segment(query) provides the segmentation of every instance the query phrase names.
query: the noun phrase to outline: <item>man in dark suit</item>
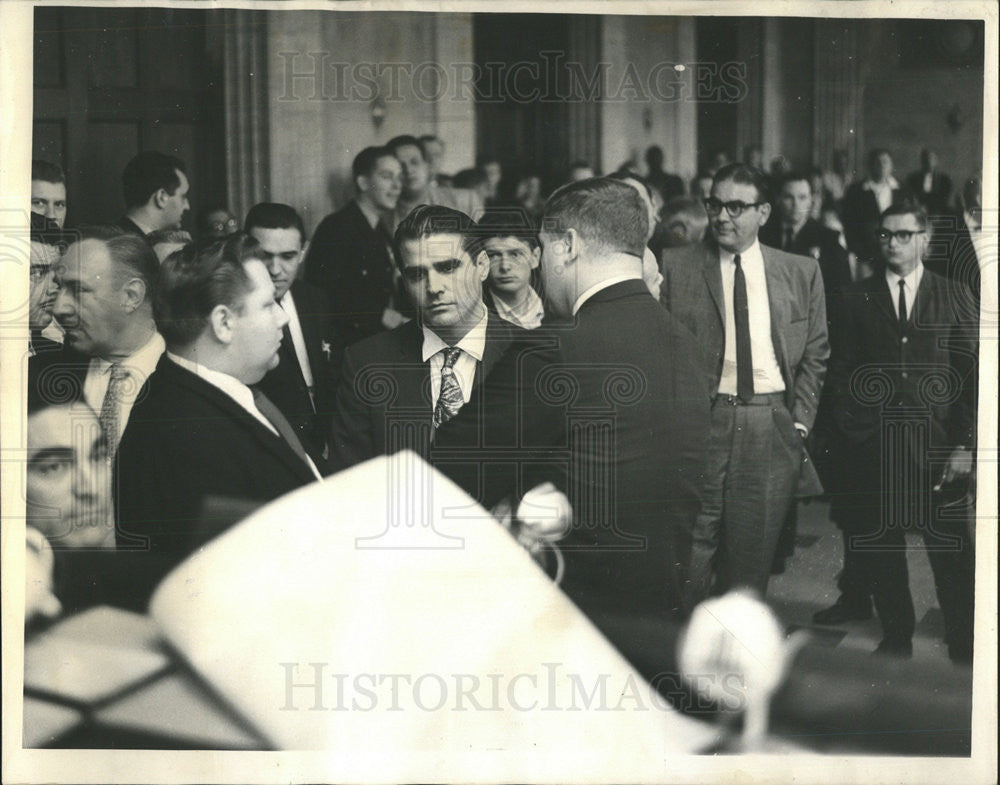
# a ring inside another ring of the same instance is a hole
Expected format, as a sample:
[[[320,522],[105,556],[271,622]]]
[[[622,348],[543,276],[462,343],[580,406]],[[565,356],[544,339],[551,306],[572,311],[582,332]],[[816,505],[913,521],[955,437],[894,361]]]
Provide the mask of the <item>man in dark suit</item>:
[[[258,254],[267,268],[274,286],[276,300],[289,319],[284,328],[278,366],[267,373],[258,386],[278,407],[293,426],[315,462],[322,467],[328,454],[328,440],[333,396],[342,345],[332,326],[329,301],[321,289],[296,278],[307,247],[302,220],[293,207],[278,203],[260,203],[249,210],[243,230],[260,243]]]
[[[331,441],[331,466],[337,471],[376,456],[409,449],[432,461],[488,509],[509,493],[526,490],[518,474],[518,449],[544,448],[547,443],[539,434],[551,424],[562,424],[542,403],[533,404],[531,385],[520,398],[521,380],[542,366],[544,353],[530,342],[530,332],[506,322],[484,306],[482,286],[491,266],[471,218],[449,208],[425,205],[414,210],[400,225],[394,239],[394,249],[404,284],[417,307],[418,318],[390,331],[374,335],[346,349],[336,398]]]
[[[252,386],[278,363],[278,353],[287,316],[274,299],[274,287],[261,259],[257,242],[240,234],[202,250],[186,248],[165,260],[156,294],[156,319],[168,347],[134,409],[121,443],[116,470],[115,497],[118,551],[132,551],[127,557],[145,565],[137,592],[152,588],[158,578],[212,536],[211,525],[201,519],[204,503],[213,496],[264,503],[321,477],[293,430],[276,406]]]
[[[920,158],[921,168],[917,171],[913,172],[906,178],[906,187],[910,196],[920,203],[931,217],[941,215],[948,211],[952,188],[952,181],[949,175],[937,169],[938,158],[933,150],[926,148],[921,151]]]
[[[325,291],[331,302],[334,323],[345,344],[349,345],[371,335],[397,326],[404,321],[394,301],[394,267],[391,248],[391,237],[386,226],[386,218],[395,209],[402,188],[402,167],[389,148],[367,147],[353,160],[352,171],[356,192],[355,198],[341,209],[323,219],[317,228],[305,257],[305,279]]]
[[[123,195],[126,207],[125,214],[116,222],[116,226],[127,232],[144,237],[157,230],[179,228],[184,215],[189,209],[189,184],[184,164],[176,157],[153,151],[143,151],[130,160],[123,171],[122,177]]]
[[[568,493],[574,512],[574,526],[560,546],[567,557],[563,590],[600,625],[648,614],[660,619],[680,615],[706,453],[704,447],[709,421],[709,396],[699,372],[699,356],[691,334],[652,297],[642,277],[648,214],[639,192],[627,183],[603,177],[564,185],[546,203],[542,234],[542,278],[550,313],[564,322],[540,328],[558,345],[558,357],[538,382],[551,399],[565,399],[569,455]]]
[[[763,247],[756,236],[769,217],[770,205],[765,201],[767,180],[761,171],[737,162],[717,171],[706,203],[712,235],[700,244],[665,252],[662,303],[693,332],[703,352],[702,372],[713,400],[706,485],[694,537],[692,564],[692,601],[702,599],[711,589],[713,559],[717,567],[716,591],[732,585],[748,585],[765,594],[779,533],[793,497],[818,494],[822,489],[803,445],[815,418],[829,350],[822,277],[817,260]]]
[[[908,584],[904,531],[917,530],[923,535],[933,572],[951,658],[970,662],[972,649],[973,547],[966,516],[939,512],[942,500],[968,480],[973,468],[974,425],[972,384],[976,359],[976,322],[967,318],[969,293],[960,283],[947,280],[925,268],[921,262],[931,240],[926,214],[918,204],[904,204],[888,208],[882,215],[879,236],[885,265],[880,272],[844,291],[842,333],[832,358],[830,382],[836,420],[844,451],[840,465],[845,475],[842,495],[845,559],[840,598],[823,620],[829,624],[870,615],[870,595],[882,622],[883,638],[877,652],[910,657],[915,620]]]
[[[852,183],[846,191],[841,206],[841,216],[848,250],[857,256],[858,261],[869,265],[877,264],[880,257],[880,250],[876,236],[880,214],[890,206],[899,202],[905,196],[905,191],[893,175],[893,161],[890,153],[883,149],[873,149],[868,156],[868,176],[865,180]]]

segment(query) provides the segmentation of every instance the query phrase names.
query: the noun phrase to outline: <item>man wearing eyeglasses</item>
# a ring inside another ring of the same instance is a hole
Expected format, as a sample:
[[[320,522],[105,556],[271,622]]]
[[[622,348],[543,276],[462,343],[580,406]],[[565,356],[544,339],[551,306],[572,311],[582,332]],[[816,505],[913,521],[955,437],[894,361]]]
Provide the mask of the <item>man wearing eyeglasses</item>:
[[[932,568],[951,659],[971,663],[974,561],[965,508],[942,511],[948,496],[961,497],[973,469],[976,324],[965,318],[972,296],[961,283],[948,280],[926,269],[922,263],[932,237],[926,215],[917,203],[901,203],[882,212],[877,235],[885,269],[847,288],[842,297],[844,319],[831,363],[830,380],[835,420],[844,449],[840,464],[845,491],[838,495],[845,545],[844,569],[838,584],[842,595],[819,621],[832,624],[871,617],[871,598],[882,624],[883,636],[876,653],[910,657],[916,617],[909,589],[904,532],[921,532]]]
[[[532,385],[522,385],[519,379],[541,365],[543,354],[533,351],[530,332],[506,322],[483,304],[483,286],[491,267],[475,224],[466,214],[443,206],[420,205],[402,220],[393,238],[394,255],[406,289],[416,307],[419,318],[367,338],[346,348],[334,409],[329,465],[336,471],[378,456],[409,449],[432,461],[444,450],[451,450],[450,459],[439,467],[489,509],[513,487],[511,458],[554,420],[544,405],[531,406]],[[485,465],[487,452],[495,453],[505,466]],[[502,383],[492,384],[494,372]]]
[[[759,244],[758,234],[771,213],[765,198],[767,181],[762,171],[739,162],[718,169],[705,205],[711,229],[704,242],[665,252],[662,303],[694,333],[703,350],[704,372],[713,402],[703,503],[695,525],[691,569],[690,603],[740,584],[765,593],[782,524],[794,497],[819,494],[822,488],[802,442],[813,426],[829,353],[823,284],[818,264],[814,258],[794,255]]]

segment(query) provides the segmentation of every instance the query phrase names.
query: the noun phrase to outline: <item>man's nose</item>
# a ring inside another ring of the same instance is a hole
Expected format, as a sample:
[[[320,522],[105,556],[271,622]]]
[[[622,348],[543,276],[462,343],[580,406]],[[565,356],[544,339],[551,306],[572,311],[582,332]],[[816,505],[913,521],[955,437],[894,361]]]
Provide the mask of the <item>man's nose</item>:
[[[111,483],[111,463],[100,460],[83,459],[75,465],[73,471],[73,481],[72,492],[76,499],[89,501],[99,498],[107,498],[102,491],[105,487],[110,493]]]
[[[46,217],[54,220],[57,215],[56,207],[52,204],[47,204],[45,208],[44,214]]]
[[[59,288],[53,306],[53,314],[57,316],[62,315],[67,315],[72,313],[72,306],[66,294],[65,290],[60,287],[57,281],[53,278],[53,283]]]
[[[283,329],[289,322],[290,318],[285,310],[279,306],[276,309],[278,316],[277,320],[279,328]]]
[[[441,274],[431,269],[428,273],[426,281],[426,288],[429,293],[439,293],[443,291],[445,286],[445,277]]]
[[[267,260],[267,267],[269,274],[273,277],[279,274],[280,268],[279,260],[275,255]]]

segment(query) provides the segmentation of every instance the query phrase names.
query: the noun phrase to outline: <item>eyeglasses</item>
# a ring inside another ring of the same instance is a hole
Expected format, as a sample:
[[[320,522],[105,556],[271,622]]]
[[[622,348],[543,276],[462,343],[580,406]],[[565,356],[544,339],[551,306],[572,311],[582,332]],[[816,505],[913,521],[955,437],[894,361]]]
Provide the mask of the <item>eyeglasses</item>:
[[[208,224],[208,228],[216,232],[228,231],[230,233],[235,232],[239,226],[237,219],[233,218],[223,221],[218,221]]]
[[[881,242],[888,243],[893,237],[901,245],[907,245],[915,234],[926,234],[925,230],[914,231],[908,230],[891,231],[882,229],[878,231],[878,237]]]
[[[714,197],[703,199],[703,203],[707,213],[712,216],[719,215],[724,207],[730,217],[734,219],[739,217],[746,209],[757,207],[765,203],[763,202],[746,203],[738,200],[723,202]]]

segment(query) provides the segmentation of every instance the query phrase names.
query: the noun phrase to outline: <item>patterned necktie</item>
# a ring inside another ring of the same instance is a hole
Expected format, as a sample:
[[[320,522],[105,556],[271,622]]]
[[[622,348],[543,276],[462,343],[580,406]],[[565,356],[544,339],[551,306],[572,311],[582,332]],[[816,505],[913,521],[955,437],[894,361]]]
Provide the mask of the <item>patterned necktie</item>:
[[[464,403],[462,392],[457,378],[454,371],[454,366],[461,353],[460,348],[450,347],[443,350],[444,356],[444,362],[441,371],[441,382],[438,400],[433,413],[433,425],[435,429],[455,415]]]
[[[737,387],[737,396],[747,404],[754,395],[753,366],[750,339],[748,299],[745,276],[741,266],[741,256],[737,253],[734,258],[735,269],[733,299],[736,333]]]
[[[251,387],[255,405],[261,413],[275,428],[286,443],[306,465],[310,467],[310,462],[302,445],[291,425],[273,402],[261,391],[255,387]]]
[[[122,388],[129,376],[129,370],[119,363],[115,363],[110,366],[110,376],[108,386],[102,404],[99,421],[109,448],[109,456],[113,455],[117,448],[120,435],[120,420],[122,392]]]
[[[905,329],[908,319],[907,308],[905,294],[905,281],[901,279],[898,283],[899,287],[898,310],[899,321],[901,328]]]

